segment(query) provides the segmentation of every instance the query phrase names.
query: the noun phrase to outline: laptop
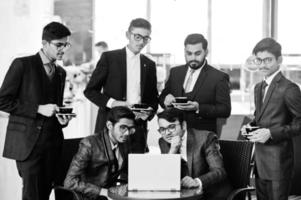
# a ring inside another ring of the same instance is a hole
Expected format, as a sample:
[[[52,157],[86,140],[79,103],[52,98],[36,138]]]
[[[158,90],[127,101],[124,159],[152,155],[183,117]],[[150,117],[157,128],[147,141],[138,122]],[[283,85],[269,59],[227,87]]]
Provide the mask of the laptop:
[[[166,191],[180,191],[181,171],[181,159],[179,154],[129,154],[128,173],[128,190],[131,191],[149,190]]]

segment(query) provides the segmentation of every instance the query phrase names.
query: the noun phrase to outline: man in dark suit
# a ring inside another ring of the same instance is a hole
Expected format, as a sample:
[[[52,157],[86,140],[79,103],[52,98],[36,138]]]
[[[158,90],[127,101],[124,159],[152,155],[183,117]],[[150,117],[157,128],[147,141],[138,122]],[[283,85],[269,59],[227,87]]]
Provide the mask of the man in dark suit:
[[[156,116],[158,116],[159,132],[162,136],[159,140],[159,145],[162,153],[181,154],[182,159],[186,161],[187,166],[182,166],[182,176],[181,185],[188,188],[199,187],[203,190],[206,196],[206,199],[224,199],[230,193],[231,189],[226,177],[226,173],[223,164],[223,160],[219,148],[217,137],[214,132],[192,129],[187,129],[187,127],[183,112],[175,108],[167,108]],[[187,169],[185,173],[185,168]]]
[[[64,182],[64,186],[70,189],[72,189],[83,194],[85,199],[104,199],[104,196],[107,196],[107,188],[114,184],[119,176],[123,179],[127,180],[127,160],[129,148],[127,141],[130,135],[135,133],[134,121],[135,117],[134,113],[128,107],[119,106],[111,109],[107,116],[106,127],[98,134],[92,135],[85,138],[80,142],[79,149],[77,153],[74,157],[71,163]]]
[[[55,166],[63,139],[62,127],[67,125],[70,118],[65,116],[57,116],[58,106],[62,106],[65,81],[66,73],[64,69],[54,63],[57,60],[61,60],[67,47],[69,47],[68,37],[71,34],[68,28],[61,24],[56,22],[52,22],[45,26],[43,30],[42,39],[43,48],[36,54],[31,56],[16,58],[12,63],[6,75],[0,90],[0,110],[10,113],[3,155],[5,157],[16,160],[18,172],[23,181],[23,185],[22,200],[45,200],[49,198],[55,173]]]
[[[151,24],[145,19],[138,18],[131,21],[126,36],[129,41],[128,45],[125,48],[111,51],[104,52],[101,57],[84,92],[86,97],[99,107],[96,123],[95,133],[100,132],[104,127],[107,113],[112,107],[119,106],[123,106],[130,107],[134,104],[145,103],[148,107],[152,112],[148,111],[136,112],[137,132],[134,136],[130,138],[133,145],[132,151],[137,152],[145,152],[146,146],[147,123],[146,121],[152,118],[158,106],[158,97],[156,71],[156,66],[154,62],[142,54],[140,52],[150,40],[151,28]]]
[[[282,62],[281,45],[272,38],[264,38],[253,48],[253,53],[255,57],[254,63],[258,66],[260,71],[264,77],[265,80],[255,85],[255,119],[249,124],[242,127],[242,134],[246,134],[246,127],[251,126],[259,126],[258,130],[252,132],[248,139],[255,142],[255,163],[256,187],[257,199],[278,199],[288,199],[293,170],[294,157],[292,137],[301,134],[301,95],[299,87],[294,83],[284,77],[280,70],[280,66]]]
[[[184,44],[185,48],[185,58],[187,63],[188,64],[172,68],[170,72],[169,78],[159,98],[160,105],[164,108],[171,106],[175,103],[175,97],[186,96],[189,100],[186,105],[176,105],[177,108],[186,111],[188,128],[195,128],[201,130],[209,130],[215,132],[217,131],[216,123],[216,119],[229,117],[231,110],[229,79],[228,75],[210,66],[205,59],[208,53],[207,44],[208,46],[207,40],[200,34],[191,34],[186,37]]]

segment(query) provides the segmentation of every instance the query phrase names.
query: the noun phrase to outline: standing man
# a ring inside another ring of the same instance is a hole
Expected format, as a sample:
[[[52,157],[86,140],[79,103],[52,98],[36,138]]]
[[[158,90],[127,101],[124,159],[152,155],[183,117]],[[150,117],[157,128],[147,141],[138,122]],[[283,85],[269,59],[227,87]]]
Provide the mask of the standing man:
[[[131,21],[126,36],[129,41],[128,45],[125,48],[111,51],[104,52],[101,57],[84,92],[85,96],[99,107],[98,116],[97,116],[95,132],[98,133],[104,128],[107,113],[112,107],[119,106],[124,106],[129,107],[134,104],[145,103],[152,112],[141,112],[136,115],[137,130],[135,135],[131,137],[132,151],[137,152],[144,152],[147,148],[146,142],[147,130],[147,120],[151,120],[158,106],[158,97],[156,71],[156,67],[155,63],[139,52],[147,45],[147,43],[151,40],[150,36],[151,32],[151,25],[146,19],[138,18]]]
[[[43,28],[42,41],[43,48],[36,54],[31,56],[16,58],[12,63],[6,75],[0,91],[0,110],[10,113],[7,130],[3,156],[9,158],[16,160],[17,168],[23,182],[22,200],[45,200],[49,198],[55,173],[55,166],[61,147],[63,139],[62,127],[66,126],[70,118],[64,116],[60,117],[55,114],[58,110],[58,106],[62,106],[66,73],[64,69],[54,63],[57,60],[61,60],[66,50],[70,45],[68,36],[71,34],[68,28],[62,24],[55,22],[51,22]]]
[[[257,199],[262,200],[266,199],[277,200],[288,199],[293,172],[294,159],[293,144],[292,138],[301,133],[301,95],[299,87],[294,83],[284,77],[280,70],[280,66],[282,62],[281,45],[272,38],[265,38],[258,42],[254,48],[253,53],[256,57],[254,63],[258,66],[260,71],[264,77],[264,80],[255,86],[255,119],[249,124],[242,127],[242,134],[246,134],[246,127],[251,125],[260,127],[258,130],[251,132],[251,136],[248,136],[249,141],[255,142],[255,163],[256,189]]]
[[[185,53],[186,65],[175,67],[171,69],[169,78],[159,98],[160,104],[163,108],[172,106],[175,101],[175,97],[181,97],[183,96],[188,97],[188,103],[185,105],[177,105],[176,108],[186,111],[187,122],[188,128],[195,128],[201,130],[207,130],[215,132],[217,131],[216,122],[218,117],[225,118],[229,117],[231,110],[229,78],[227,74],[220,71],[207,64],[206,57],[208,53],[207,45],[208,45],[207,41],[202,34],[191,34],[186,37],[184,44],[185,48]]]
[[[105,199],[98,195],[107,196],[107,188],[114,185],[117,181],[117,178],[120,176],[122,180],[127,180],[127,159],[129,151],[128,141],[129,135],[135,134],[135,126],[134,122],[135,116],[133,112],[127,107],[120,106],[112,108],[108,114],[105,128],[100,133],[89,136],[81,140],[77,154],[74,157],[71,163],[64,182],[64,186],[80,193],[87,199]]]
[[[226,177],[226,172],[224,168],[222,156],[220,152],[217,137],[214,132],[192,129],[187,129],[187,125],[183,112],[175,108],[168,108],[158,114],[158,122],[159,128],[158,130],[162,137],[159,140],[159,145],[162,153],[177,154],[181,155],[182,159],[186,161],[187,165],[182,166],[182,178],[181,183],[182,187],[192,188],[198,187],[204,191],[206,198],[204,199],[226,199],[227,195],[231,192],[231,187]]]

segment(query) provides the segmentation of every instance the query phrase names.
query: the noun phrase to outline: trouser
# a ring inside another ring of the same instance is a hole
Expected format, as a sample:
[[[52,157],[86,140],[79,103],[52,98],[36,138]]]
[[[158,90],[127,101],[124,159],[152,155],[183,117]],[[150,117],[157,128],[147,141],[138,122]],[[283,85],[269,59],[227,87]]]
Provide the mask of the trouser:
[[[62,140],[62,136],[54,138],[48,137],[49,133],[41,132],[36,145],[27,159],[23,161],[16,161],[18,172],[22,179],[23,183],[22,196],[22,200],[48,200],[51,192],[52,187],[58,161],[61,150]]]
[[[291,179],[277,180],[267,180],[261,179],[258,177],[257,176],[255,180],[256,188],[256,192],[257,200],[286,200],[288,199],[291,183]]]

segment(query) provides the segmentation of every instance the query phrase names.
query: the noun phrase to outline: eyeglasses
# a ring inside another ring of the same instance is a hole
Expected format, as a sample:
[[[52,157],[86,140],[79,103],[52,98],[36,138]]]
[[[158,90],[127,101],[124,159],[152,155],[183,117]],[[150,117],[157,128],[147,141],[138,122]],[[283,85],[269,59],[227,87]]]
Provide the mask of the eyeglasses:
[[[162,135],[166,134],[166,130],[168,130],[168,132],[174,132],[176,130],[176,126],[180,124],[178,123],[176,124],[171,124],[166,127],[159,127],[158,132]]]
[[[131,135],[135,133],[136,129],[134,126],[130,127],[126,125],[120,125],[119,128],[120,131],[123,135],[127,130],[128,132],[128,134]]]
[[[52,44],[58,49],[56,50],[61,50],[65,48],[70,48],[71,46],[72,45],[68,42],[64,43],[59,42],[57,43],[53,42],[49,42]]]
[[[255,63],[253,64],[259,65],[263,63],[266,64],[270,64],[273,60],[273,58],[271,57],[267,57],[262,59],[260,58],[255,58],[253,62]]]
[[[150,42],[151,38],[152,37],[147,36],[143,36],[139,34],[130,32],[134,37],[134,40],[139,42],[140,41],[143,39],[143,42],[146,43]]]

